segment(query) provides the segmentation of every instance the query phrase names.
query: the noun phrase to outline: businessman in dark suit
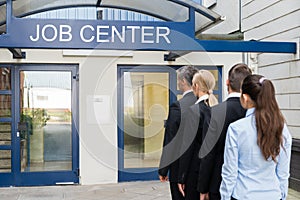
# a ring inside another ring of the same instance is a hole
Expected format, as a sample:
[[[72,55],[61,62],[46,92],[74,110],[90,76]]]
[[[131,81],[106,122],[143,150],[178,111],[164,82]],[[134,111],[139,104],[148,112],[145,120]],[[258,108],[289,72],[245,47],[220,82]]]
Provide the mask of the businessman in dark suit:
[[[182,142],[182,138],[177,133],[180,127],[182,114],[192,105],[196,102],[197,98],[195,96],[192,91],[192,81],[194,74],[198,72],[198,70],[192,66],[184,66],[177,70],[177,82],[179,90],[183,91],[183,96],[180,100],[176,101],[170,105],[168,118],[165,125],[165,132],[163,144],[163,149],[160,164],[159,170],[158,170],[160,181],[164,182],[169,180],[170,184],[171,195],[173,200],[183,200],[184,198],[180,192],[179,192],[177,184],[178,180],[178,160],[180,156],[180,146]]]
[[[200,193],[200,200],[207,199],[208,196],[210,200],[219,200],[221,199],[219,191],[220,185],[222,180],[221,175],[222,166],[224,162],[224,157],[223,159],[226,135],[229,124],[241,118],[245,117],[246,110],[242,108],[240,101],[240,87],[243,80],[247,75],[251,74],[251,71],[246,64],[236,64],[230,69],[228,74],[228,78],[226,82],[229,94],[227,100],[211,108],[211,119],[209,128],[200,150],[199,155],[201,162],[199,172],[197,188]]]

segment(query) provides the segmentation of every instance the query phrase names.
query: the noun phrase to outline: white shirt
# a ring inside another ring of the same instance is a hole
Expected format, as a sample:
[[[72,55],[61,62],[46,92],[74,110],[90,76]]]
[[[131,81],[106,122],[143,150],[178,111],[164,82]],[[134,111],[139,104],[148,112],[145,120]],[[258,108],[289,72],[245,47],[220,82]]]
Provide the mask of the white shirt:
[[[200,97],[199,98],[195,103],[195,104],[199,104],[198,103],[209,98],[209,96],[210,95],[206,94]]]
[[[229,98],[236,97],[240,98],[241,97],[241,93],[234,92],[230,93],[227,97],[226,100]]]

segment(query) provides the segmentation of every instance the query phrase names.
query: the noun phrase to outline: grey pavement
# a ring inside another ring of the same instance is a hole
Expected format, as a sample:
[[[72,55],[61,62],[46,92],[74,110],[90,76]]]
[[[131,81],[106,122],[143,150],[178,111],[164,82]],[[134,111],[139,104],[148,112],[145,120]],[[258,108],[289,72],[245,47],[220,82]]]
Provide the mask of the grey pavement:
[[[134,200],[170,200],[169,183],[161,183],[158,181],[146,181],[144,182],[131,182],[111,184],[87,185],[60,186],[26,187],[18,187],[0,188],[0,200],[123,200],[127,199]],[[289,195],[288,200],[300,200],[300,193],[293,190],[289,190]]]

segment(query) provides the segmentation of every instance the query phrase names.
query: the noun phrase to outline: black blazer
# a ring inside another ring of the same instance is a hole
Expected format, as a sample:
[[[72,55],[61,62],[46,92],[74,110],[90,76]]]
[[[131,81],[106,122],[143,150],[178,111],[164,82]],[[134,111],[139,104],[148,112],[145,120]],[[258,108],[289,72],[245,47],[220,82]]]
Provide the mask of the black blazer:
[[[229,125],[233,122],[241,118],[245,117],[246,110],[242,108],[239,97],[231,97],[225,101],[211,108],[211,120],[209,128],[206,137],[203,142],[199,155],[201,159],[200,170],[199,168],[198,184],[197,188],[200,193],[205,193],[210,192],[215,193],[219,193],[219,190],[222,179],[221,175],[222,167],[224,160],[224,150],[227,130]]]
[[[160,176],[167,176],[169,171],[169,182],[177,182],[178,174],[178,165],[179,151],[182,139],[177,134],[179,128],[182,120],[182,115],[189,107],[195,103],[197,99],[194,95],[192,91],[183,96],[180,100],[173,102],[170,106],[169,111],[168,118],[165,125],[165,131],[163,145],[163,149],[158,172]]]
[[[181,148],[181,152],[182,156],[180,158],[179,163],[179,167],[178,182],[184,184],[196,178],[196,182],[199,169],[200,161],[198,156],[204,135],[207,131],[209,124],[210,120],[211,108],[202,101],[190,107],[190,109],[185,113],[184,118],[183,130],[178,133],[183,135],[183,138]],[[196,186],[194,186],[194,187],[196,191]]]

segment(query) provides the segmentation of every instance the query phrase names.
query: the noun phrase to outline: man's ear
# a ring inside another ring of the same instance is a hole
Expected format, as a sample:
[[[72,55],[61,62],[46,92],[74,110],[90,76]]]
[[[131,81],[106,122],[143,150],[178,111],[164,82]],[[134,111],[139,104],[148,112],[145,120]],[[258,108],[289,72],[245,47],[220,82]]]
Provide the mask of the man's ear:
[[[230,84],[228,79],[226,79],[226,86],[230,86],[228,85]]]

